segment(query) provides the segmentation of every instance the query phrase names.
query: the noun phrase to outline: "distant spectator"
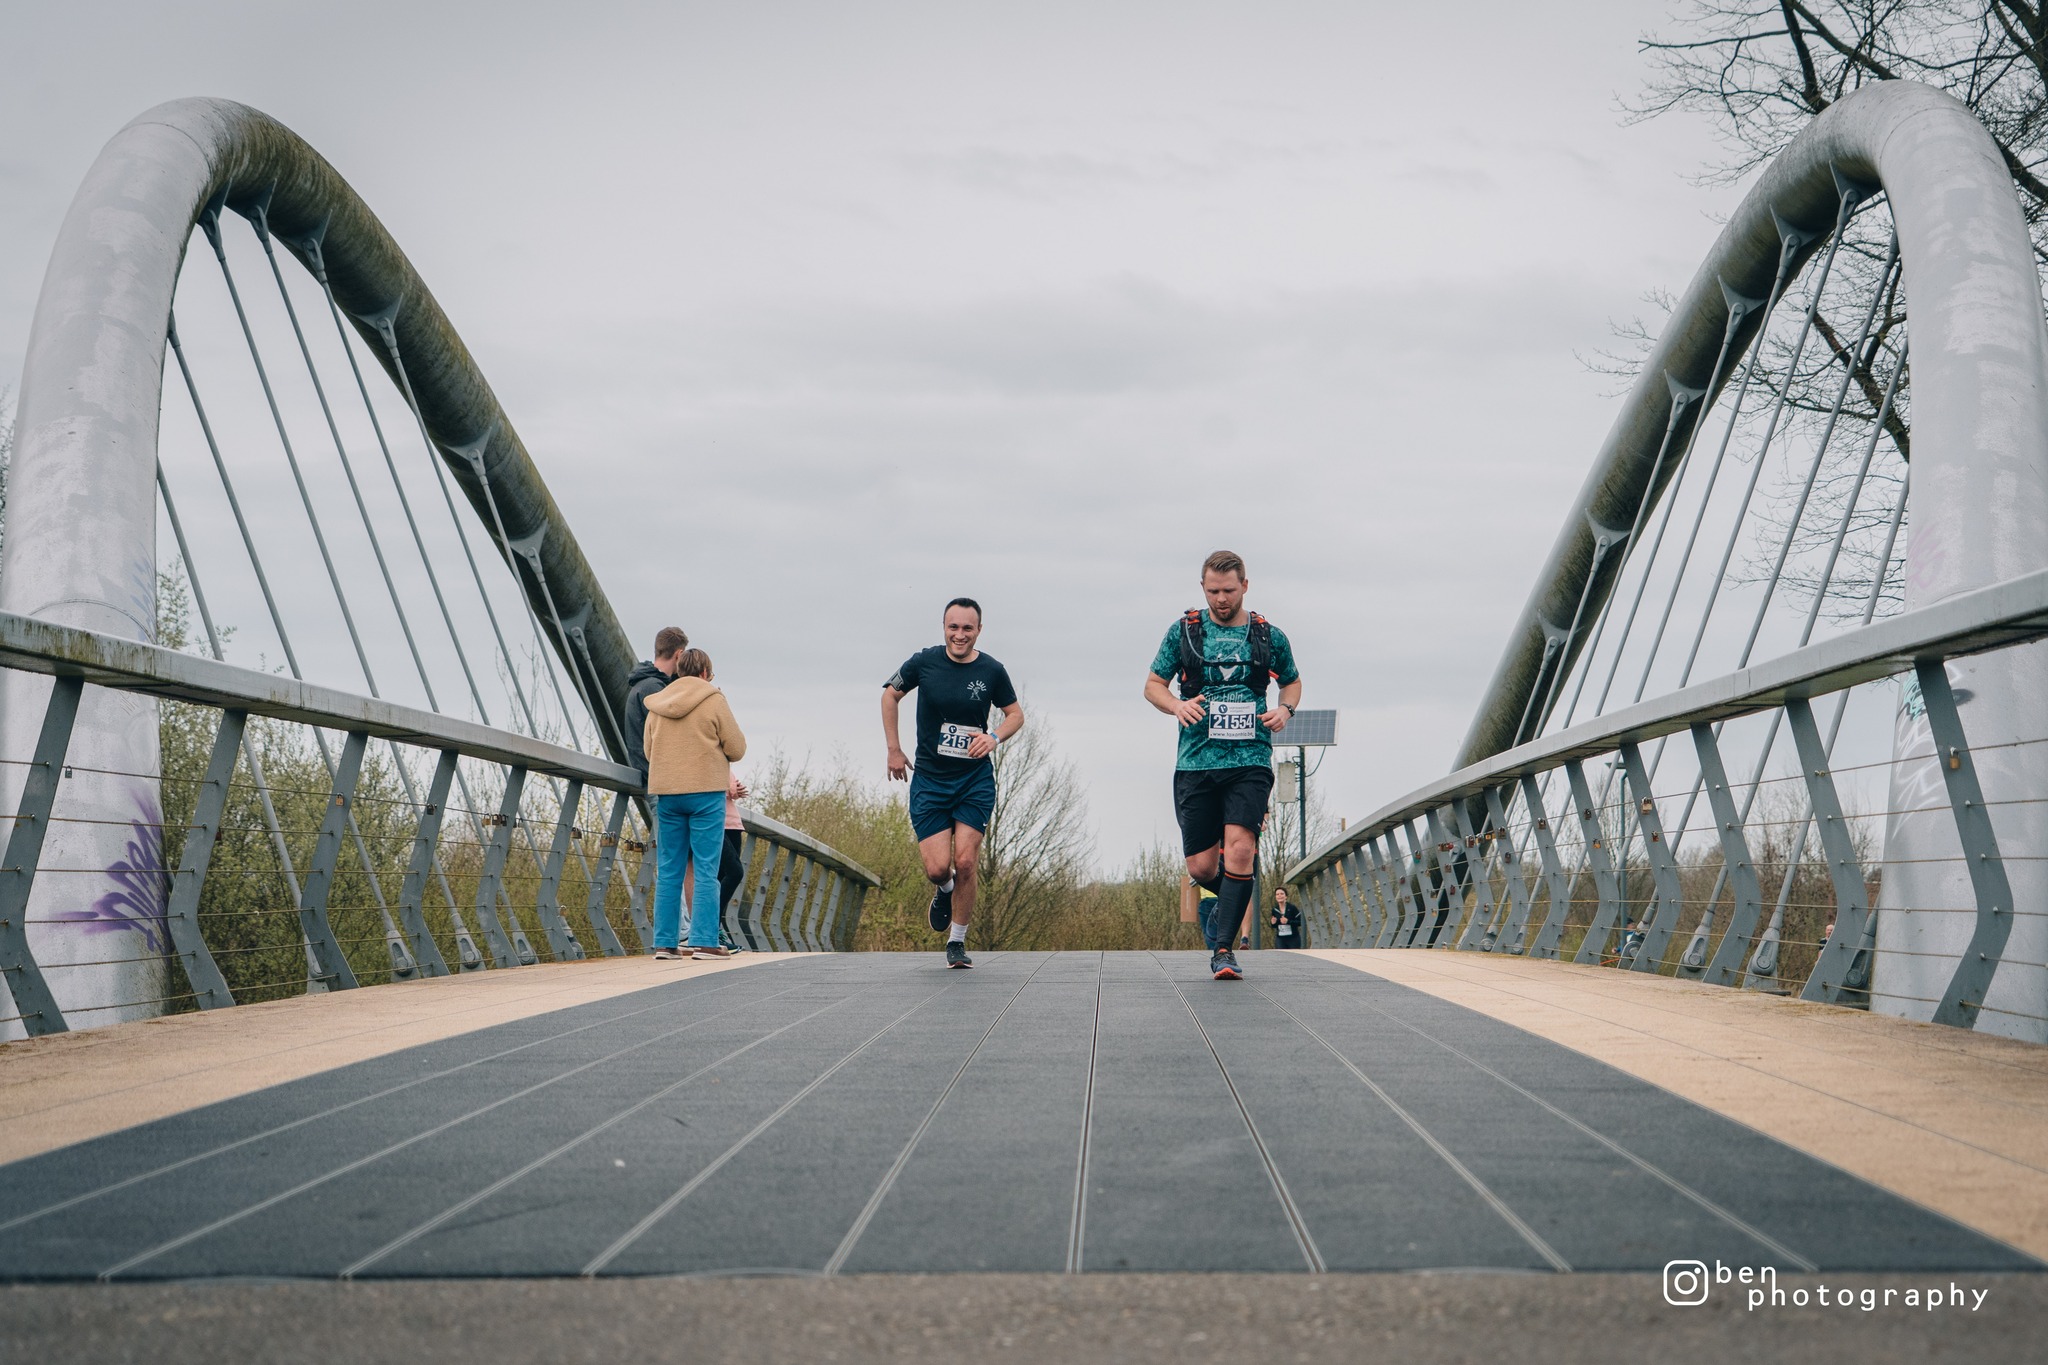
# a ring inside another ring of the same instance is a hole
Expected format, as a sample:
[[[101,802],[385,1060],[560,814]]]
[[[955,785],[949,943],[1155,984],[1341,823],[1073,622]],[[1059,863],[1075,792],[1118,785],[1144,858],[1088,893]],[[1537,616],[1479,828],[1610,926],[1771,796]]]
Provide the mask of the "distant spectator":
[[[1305,937],[1302,931],[1302,919],[1299,909],[1293,905],[1285,888],[1275,888],[1273,908],[1268,916],[1273,929],[1275,947],[1285,949],[1295,949],[1305,947]]]
[[[645,786],[648,772],[644,735],[647,718],[646,700],[669,685],[676,675],[679,660],[688,645],[688,637],[680,627],[668,626],[658,631],[655,637],[653,660],[638,662],[627,678],[628,690],[625,705],[624,739],[628,764],[638,770]]]
[[[746,947],[737,941],[724,926],[727,909],[734,894],[744,879],[745,868],[741,861],[744,828],[737,803],[748,797],[749,790],[735,774],[729,778],[726,797],[723,848],[718,872],[720,924],[720,942],[730,950],[740,952],[747,951]]]
[[[671,961],[687,955],[710,959],[732,956],[719,940],[720,888],[714,870],[721,862],[731,763],[745,756],[746,741],[722,692],[713,684],[711,660],[702,650],[688,649],[678,659],[676,680],[646,700],[648,717],[642,739],[649,764],[648,791],[654,797],[658,855],[654,913],[655,957]],[[686,869],[693,870],[687,951],[679,943],[682,894]]]
[[[1622,940],[1619,950],[1619,961],[1628,962],[1633,960],[1644,943],[1645,935],[1637,919],[1628,919],[1625,924]]]

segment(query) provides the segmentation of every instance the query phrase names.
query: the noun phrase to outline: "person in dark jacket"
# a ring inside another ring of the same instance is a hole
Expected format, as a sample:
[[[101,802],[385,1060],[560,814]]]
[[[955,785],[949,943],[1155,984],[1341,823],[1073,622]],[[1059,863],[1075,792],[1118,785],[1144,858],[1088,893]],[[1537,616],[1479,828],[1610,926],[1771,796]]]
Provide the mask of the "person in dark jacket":
[[[1269,920],[1273,928],[1275,948],[1295,949],[1306,947],[1301,912],[1292,904],[1285,887],[1275,889],[1273,906],[1269,913]]]
[[[646,699],[664,689],[674,680],[682,653],[688,646],[688,637],[680,627],[668,626],[658,631],[655,638],[653,660],[639,662],[629,675],[625,711],[624,737],[629,764],[639,771],[644,786],[648,773],[648,761],[644,746],[644,735],[647,719]]]

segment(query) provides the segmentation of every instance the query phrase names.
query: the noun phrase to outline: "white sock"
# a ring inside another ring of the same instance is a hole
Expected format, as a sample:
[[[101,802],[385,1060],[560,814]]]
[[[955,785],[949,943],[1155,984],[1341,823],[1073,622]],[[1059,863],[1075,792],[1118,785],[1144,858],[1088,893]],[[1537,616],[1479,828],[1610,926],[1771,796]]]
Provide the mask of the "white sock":
[[[955,878],[949,875],[947,879],[939,885],[938,889],[943,892],[950,893],[955,889]]]
[[[955,922],[950,925],[949,930],[948,943],[957,942],[964,943],[968,934],[968,925]]]

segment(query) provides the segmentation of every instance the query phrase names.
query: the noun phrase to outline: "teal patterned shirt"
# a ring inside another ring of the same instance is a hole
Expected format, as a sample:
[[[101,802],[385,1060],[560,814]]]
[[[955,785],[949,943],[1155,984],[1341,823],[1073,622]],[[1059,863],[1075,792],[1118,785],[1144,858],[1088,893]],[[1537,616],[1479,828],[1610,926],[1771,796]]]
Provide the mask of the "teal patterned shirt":
[[[1195,771],[1270,765],[1273,740],[1263,724],[1256,720],[1256,713],[1270,709],[1271,701],[1256,696],[1247,684],[1250,654],[1248,642],[1249,624],[1225,628],[1204,617],[1204,679],[1202,692],[1215,716],[1217,703],[1254,703],[1255,711],[1244,739],[1211,738],[1212,720],[1206,719],[1180,728],[1176,770]],[[1276,625],[1271,628],[1271,680],[1282,686],[1296,682],[1299,676],[1289,640]],[[1173,683],[1179,671],[1182,626],[1178,620],[1168,629],[1150,669],[1155,676]]]

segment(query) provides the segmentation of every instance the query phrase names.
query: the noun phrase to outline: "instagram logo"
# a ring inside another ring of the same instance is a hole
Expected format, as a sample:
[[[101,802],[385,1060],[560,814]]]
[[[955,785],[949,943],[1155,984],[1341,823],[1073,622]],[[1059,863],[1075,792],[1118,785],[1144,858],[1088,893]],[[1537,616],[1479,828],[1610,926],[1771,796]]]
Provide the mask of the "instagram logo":
[[[1666,1302],[1674,1306],[1699,1306],[1707,1300],[1709,1288],[1708,1269],[1703,1262],[1695,1260],[1674,1260],[1667,1263],[1663,1271],[1663,1291]]]

